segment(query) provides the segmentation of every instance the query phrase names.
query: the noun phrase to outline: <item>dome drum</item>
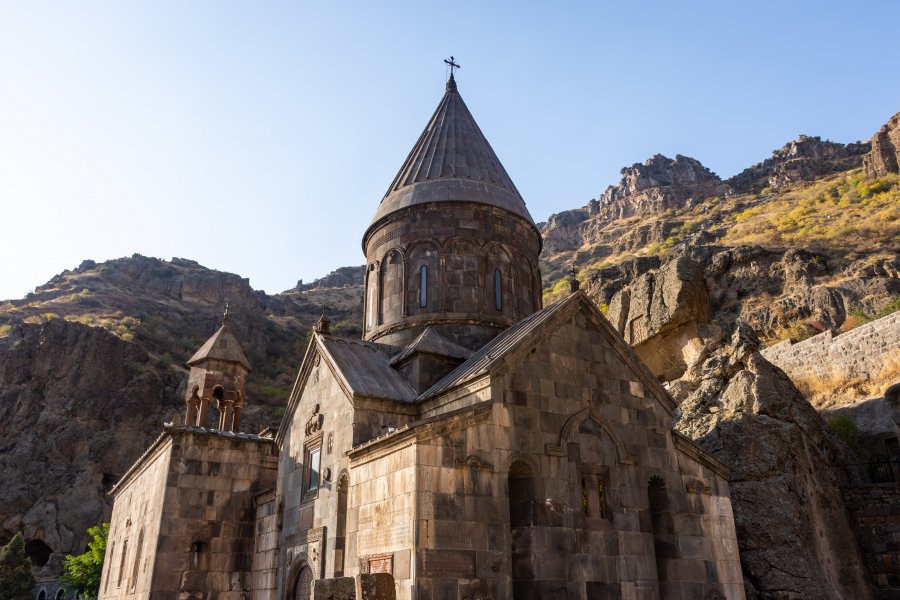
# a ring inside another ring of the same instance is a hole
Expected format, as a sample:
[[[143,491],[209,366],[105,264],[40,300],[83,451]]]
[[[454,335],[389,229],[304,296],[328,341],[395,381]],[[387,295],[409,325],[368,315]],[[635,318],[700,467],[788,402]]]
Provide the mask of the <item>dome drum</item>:
[[[364,327],[365,339],[395,345],[406,345],[428,326],[437,326],[440,333],[469,348],[476,348],[507,327],[541,307],[541,283],[536,258],[541,242],[530,224],[503,211],[483,205],[451,206],[443,204],[398,212],[371,233],[367,240],[366,302]]]

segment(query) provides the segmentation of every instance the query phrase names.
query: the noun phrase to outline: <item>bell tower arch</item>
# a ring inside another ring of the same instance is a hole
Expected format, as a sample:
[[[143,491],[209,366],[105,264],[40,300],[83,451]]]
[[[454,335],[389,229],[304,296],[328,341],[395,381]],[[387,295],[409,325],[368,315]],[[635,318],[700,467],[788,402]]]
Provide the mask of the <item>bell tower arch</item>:
[[[227,305],[222,325],[187,362],[190,370],[185,398],[186,407],[185,424],[194,426],[205,427],[209,426],[220,431],[239,431],[245,398],[245,389],[246,377],[251,371],[250,365],[229,325],[229,313]],[[210,407],[218,411],[218,418],[213,421],[210,411]]]

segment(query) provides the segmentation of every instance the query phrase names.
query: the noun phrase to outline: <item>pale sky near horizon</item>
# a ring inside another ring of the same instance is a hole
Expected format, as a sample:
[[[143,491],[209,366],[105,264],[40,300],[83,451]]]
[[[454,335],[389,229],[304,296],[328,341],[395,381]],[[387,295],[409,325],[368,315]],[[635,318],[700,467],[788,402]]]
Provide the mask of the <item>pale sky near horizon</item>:
[[[177,255],[250,278],[252,287],[274,293],[321,276],[338,267],[363,263],[360,239],[381,198],[440,99],[447,74],[442,60],[452,54],[462,66],[457,75],[460,92],[537,220],[586,203],[619,179],[619,169],[657,154],[693,156],[724,178],[731,176],[803,133],[846,143],[871,137],[900,107],[896,36],[900,3],[892,0],[741,2],[358,2],[19,2],[0,0],[0,299],[18,298],[84,259],[100,261],[138,253],[167,259]]]

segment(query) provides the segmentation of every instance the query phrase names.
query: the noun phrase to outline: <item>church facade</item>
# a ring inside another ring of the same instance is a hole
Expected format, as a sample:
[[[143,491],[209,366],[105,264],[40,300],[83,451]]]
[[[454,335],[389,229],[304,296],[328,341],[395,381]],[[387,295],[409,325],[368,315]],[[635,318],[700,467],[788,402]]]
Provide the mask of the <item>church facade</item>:
[[[380,573],[391,594],[403,599],[658,598],[744,598],[743,583],[725,465],[673,430],[675,402],[585,294],[579,290],[552,306],[542,307],[538,260],[542,239],[520,195],[469,112],[451,76],[441,102],[376,211],[362,242],[367,261],[363,340],[332,336],[325,317],[316,325],[278,431],[256,435],[238,433],[249,364],[226,323],[191,359],[184,425],[170,425],[114,488],[115,501],[100,598],[199,599],[353,597],[352,577]],[[386,597],[386,590],[359,589],[356,597]],[[210,406],[219,409],[218,428],[207,428]]]

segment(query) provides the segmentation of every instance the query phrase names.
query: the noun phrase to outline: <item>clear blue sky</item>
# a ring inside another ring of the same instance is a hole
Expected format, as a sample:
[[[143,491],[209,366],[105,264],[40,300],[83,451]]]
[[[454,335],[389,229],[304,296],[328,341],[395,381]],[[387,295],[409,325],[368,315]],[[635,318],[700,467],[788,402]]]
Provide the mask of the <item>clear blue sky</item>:
[[[581,206],[619,179],[619,169],[657,153],[692,155],[723,177],[731,176],[802,133],[846,142],[869,138],[900,106],[896,40],[900,1],[656,2],[224,2],[6,2],[0,8],[0,298],[18,298],[56,274],[89,258],[99,261],[137,253],[165,258],[180,256],[248,277],[255,288],[276,293],[345,265],[362,264],[360,238],[385,191],[441,97],[446,74],[442,59],[453,54],[463,67],[457,77],[462,95],[539,222],[554,212]]]

